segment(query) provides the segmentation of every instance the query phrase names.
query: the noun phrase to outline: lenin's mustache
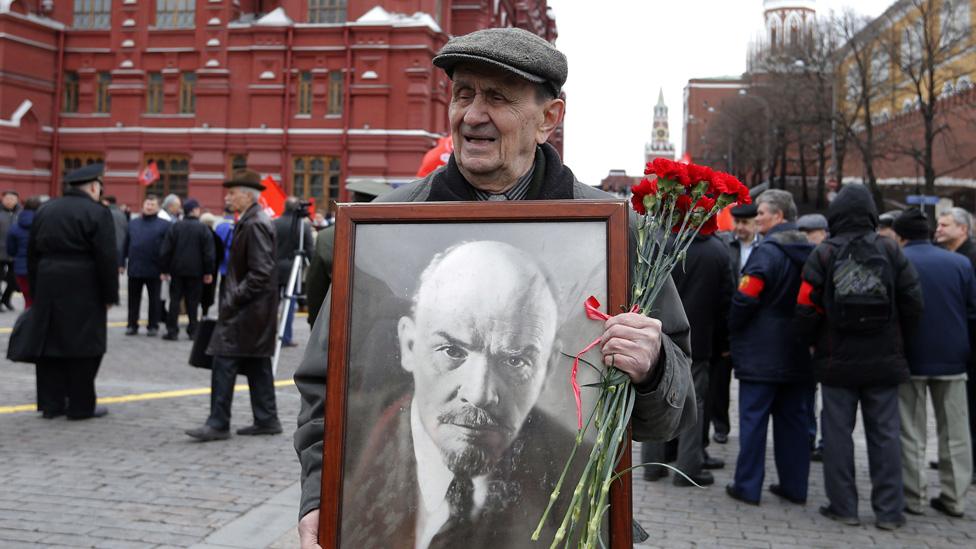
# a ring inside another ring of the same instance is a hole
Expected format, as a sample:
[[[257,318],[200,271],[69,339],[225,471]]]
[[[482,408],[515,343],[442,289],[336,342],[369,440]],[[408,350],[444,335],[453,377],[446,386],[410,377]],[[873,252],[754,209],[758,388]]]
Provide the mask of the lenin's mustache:
[[[464,427],[478,429],[489,429],[501,431],[514,431],[514,428],[503,423],[490,413],[482,408],[468,405],[456,410],[447,411],[439,415],[437,419],[440,423],[447,424],[451,424]]]

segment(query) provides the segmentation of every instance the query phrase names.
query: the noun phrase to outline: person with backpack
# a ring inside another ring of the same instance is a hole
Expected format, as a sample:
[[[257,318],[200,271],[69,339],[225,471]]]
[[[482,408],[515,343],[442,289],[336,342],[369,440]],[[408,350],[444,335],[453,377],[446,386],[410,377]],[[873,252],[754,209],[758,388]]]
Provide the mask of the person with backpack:
[[[973,347],[973,329],[976,325],[976,281],[971,264],[966,257],[931,244],[927,217],[919,210],[911,208],[894,221],[894,227],[905,254],[918,273],[926,306],[914,337],[906,342],[911,378],[899,387],[899,402],[906,513],[921,515],[926,502],[926,473],[927,404],[926,391],[930,395],[936,419],[941,493],[929,501],[930,507],[955,519],[963,516],[966,496],[973,470],[967,404],[966,374]]]
[[[872,490],[871,499],[878,529],[893,530],[904,525],[898,385],[909,380],[909,369],[903,343],[911,339],[922,311],[922,295],[917,273],[894,240],[877,236],[878,214],[869,190],[861,184],[846,184],[828,208],[829,238],[813,251],[803,268],[803,282],[797,297],[796,326],[804,342],[813,345],[814,373],[822,388],[823,472],[828,504],[820,507],[820,514],[846,525],[859,525],[857,488],[855,481],[853,432],[859,404],[866,433]]]
[[[767,190],[758,196],[756,222],[763,239],[752,252],[743,270],[738,289],[733,295],[729,323],[732,362],[739,385],[740,446],[733,482],[726,487],[727,494],[734,499],[755,505],[759,503],[763,486],[769,417],[773,417],[774,451],[779,483],[769,486],[770,492],[792,503],[803,504],[807,497],[810,456],[808,440],[807,395],[811,389],[812,376],[808,349],[799,343],[792,326],[795,298],[800,286],[801,269],[813,247],[796,227],[797,210],[791,194],[782,190]]]

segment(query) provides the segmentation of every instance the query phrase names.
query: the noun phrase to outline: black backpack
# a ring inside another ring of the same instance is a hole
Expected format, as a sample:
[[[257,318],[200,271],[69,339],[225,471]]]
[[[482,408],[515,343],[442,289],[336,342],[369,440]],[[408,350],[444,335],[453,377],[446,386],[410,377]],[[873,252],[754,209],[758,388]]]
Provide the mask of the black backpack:
[[[890,323],[894,310],[894,269],[887,249],[875,233],[866,233],[846,240],[840,245],[826,271],[825,284],[825,307],[828,320],[836,329],[851,332],[872,332],[882,329]]]

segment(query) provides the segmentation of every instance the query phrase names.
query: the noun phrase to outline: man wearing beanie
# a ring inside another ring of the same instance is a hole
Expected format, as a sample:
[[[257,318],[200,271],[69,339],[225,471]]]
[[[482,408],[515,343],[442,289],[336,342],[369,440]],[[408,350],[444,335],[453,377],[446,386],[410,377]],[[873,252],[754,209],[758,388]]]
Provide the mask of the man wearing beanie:
[[[918,329],[906,343],[911,378],[899,386],[899,405],[901,421],[902,463],[904,474],[905,509],[911,514],[923,514],[926,497],[926,439],[927,412],[926,391],[931,397],[937,427],[940,494],[929,501],[931,507],[954,518],[963,516],[966,495],[973,469],[966,394],[967,369],[973,347],[973,327],[976,323],[976,277],[969,261],[962,255],[937,247],[930,242],[928,220],[919,209],[911,209],[902,214],[893,224],[905,255],[918,272],[925,306]]]
[[[860,525],[855,477],[853,432],[859,405],[863,416],[872,486],[871,500],[878,529],[893,530],[904,525],[904,501],[899,432],[898,385],[909,380],[909,370],[903,347],[915,329],[923,305],[917,274],[894,240],[877,236],[878,214],[870,193],[864,185],[847,184],[829,205],[828,218],[830,237],[814,250],[803,268],[803,281],[797,300],[796,322],[802,339],[814,346],[814,372],[822,387],[823,476],[828,504],[819,508],[822,515],[846,525]]]
[[[183,300],[189,321],[187,333],[191,339],[195,337],[198,317],[197,313],[204,284],[211,284],[215,261],[215,248],[210,229],[199,221],[200,207],[197,200],[189,197],[183,205],[184,217],[172,225],[164,238],[160,251],[161,279],[170,281],[170,305],[166,320],[167,332],[162,339],[173,341],[178,339],[178,323],[181,299]]]

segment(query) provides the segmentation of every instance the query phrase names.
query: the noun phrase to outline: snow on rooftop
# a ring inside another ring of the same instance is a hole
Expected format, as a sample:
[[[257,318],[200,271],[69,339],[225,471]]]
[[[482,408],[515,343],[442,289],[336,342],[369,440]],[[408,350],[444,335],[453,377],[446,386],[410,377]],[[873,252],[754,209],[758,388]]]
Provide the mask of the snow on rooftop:
[[[264,16],[257,20],[254,24],[260,26],[289,26],[293,24],[293,20],[288,16],[282,7],[278,7]]]
[[[408,15],[389,12],[379,5],[377,5],[355,21],[357,24],[370,25],[388,25],[398,27],[427,27],[436,32],[441,32],[441,29],[432,16],[424,12],[416,12],[412,15]]]

